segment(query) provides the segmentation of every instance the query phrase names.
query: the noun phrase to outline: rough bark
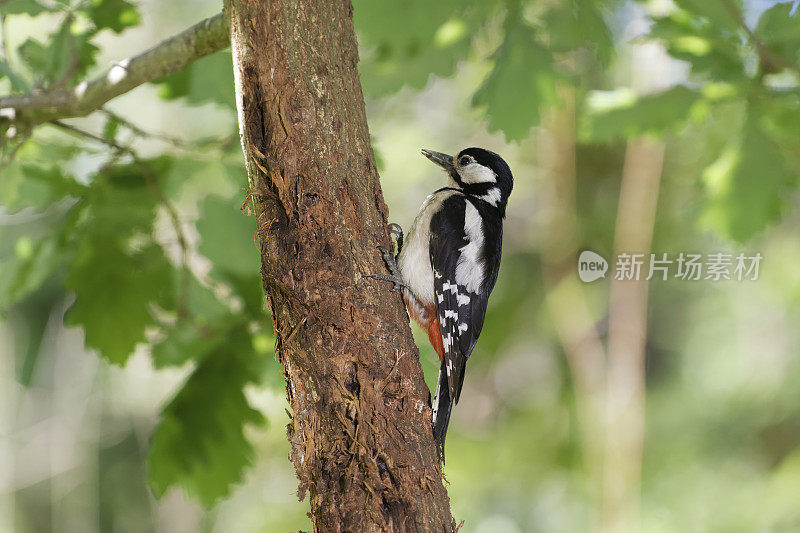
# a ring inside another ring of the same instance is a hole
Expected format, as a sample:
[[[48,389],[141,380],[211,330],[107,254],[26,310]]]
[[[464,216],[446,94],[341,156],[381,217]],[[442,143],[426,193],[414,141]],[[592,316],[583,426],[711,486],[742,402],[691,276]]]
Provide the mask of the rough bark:
[[[284,369],[292,418],[286,432],[291,445],[290,455],[299,479],[299,498],[309,495],[315,531],[451,531],[455,529],[432,438],[429,396],[400,296],[364,275],[385,270],[375,247],[391,245],[386,230],[387,216],[371,147],[357,68],[357,46],[351,19],[353,6],[347,0],[232,0],[229,7],[240,126],[252,194],[256,207],[264,286],[277,337],[277,356]]]

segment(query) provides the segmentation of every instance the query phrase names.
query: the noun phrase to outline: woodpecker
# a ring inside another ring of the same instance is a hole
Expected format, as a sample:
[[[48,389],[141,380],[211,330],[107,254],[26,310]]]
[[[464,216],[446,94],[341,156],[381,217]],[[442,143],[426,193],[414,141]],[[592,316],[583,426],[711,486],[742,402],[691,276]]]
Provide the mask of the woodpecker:
[[[462,150],[455,157],[430,150],[421,150],[426,157],[444,169],[449,179],[448,186],[438,189],[424,201],[404,242],[402,227],[390,223],[390,230],[397,240],[397,255],[384,248],[380,248],[391,275],[376,274],[369,277],[394,283],[392,291],[402,290],[403,299],[410,316],[425,329],[441,363],[432,406],[433,431],[439,456],[444,462],[444,443],[453,404],[458,402],[463,383],[466,363],[475,346],[482,329],[489,296],[497,280],[501,257],[503,221],[509,196],[514,185],[510,167],[498,154],[485,149],[472,147]]]

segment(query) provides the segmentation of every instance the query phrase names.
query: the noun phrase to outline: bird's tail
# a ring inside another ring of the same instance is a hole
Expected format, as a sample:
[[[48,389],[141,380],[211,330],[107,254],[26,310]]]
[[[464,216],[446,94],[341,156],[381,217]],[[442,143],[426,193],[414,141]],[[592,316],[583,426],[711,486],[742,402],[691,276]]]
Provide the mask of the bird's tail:
[[[450,396],[446,371],[445,362],[441,363],[436,390],[433,402],[433,432],[437,447],[437,451],[440,459],[444,464],[444,450],[445,440],[452,408],[452,402]]]

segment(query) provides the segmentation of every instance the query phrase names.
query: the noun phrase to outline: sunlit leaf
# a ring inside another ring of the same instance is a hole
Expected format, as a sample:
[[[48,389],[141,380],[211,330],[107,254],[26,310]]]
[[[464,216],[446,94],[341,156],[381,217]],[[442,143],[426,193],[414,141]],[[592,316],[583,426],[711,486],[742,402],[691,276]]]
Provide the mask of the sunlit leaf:
[[[70,266],[65,286],[76,293],[76,300],[65,316],[65,323],[69,325],[79,325],[85,330],[85,340],[87,347],[98,350],[103,357],[116,364],[124,364],[138,343],[143,342],[146,327],[155,324],[150,307],[152,303],[163,302],[172,289],[171,267],[159,246],[152,245],[135,252],[122,249],[118,242],[100,237],[82,242],[75,259]]]
[[[205,333],[188,320],[182,320],[166,331],[166,338],[154,345],[150,351],[156,368],[163,368],[169,366],[180,366],[189,361],[201,361],[212,351],[225,342],[225,337],[218,332]]]
[[[553,5],[544,17],[549,35],[550,50],[557,52],[567,52],[585,46],[589,46],[603,64],[608,64],[614,51],[611,33],[602,15],[601,8],[603,3],[587,0],[567,0]]]
[[[800,54],[800,15],[792,2],[778,4],[767,10],[760,17],[756,31],[760,39],[774,52],[789,62],[797,64]]]
[[[23,236],[16,241],[9,255],[0,259],[0,309],[6,308],[10,305],[15,303],[40,287],[45,283],[61,261],[60,250],[55,238],[47,238],[35,240],[27,236]]]
[[[85,12],[94,23],[97,29],[102,29],[107,28],[116,33],[120,33],[127,28],[135,26],[139,24],[140,19],[138,11],[134,4],[125,0],[92,0]]]
[[[172,159],[165,156],[145,161],[141,165],[133,163],[115,165],[97,176],[87,199],[88,212],[84,228],[92,234],[101,234],[110,238],[123,239],[137,232],[143,232],[150,236],[155,216],[155,210],[159,202],[157,188],[162,176],[167,174],[172,164]]]
[[[26,14],[31,16],[35,16],[43,12],[53,10],[33,0],[11,0],[0,5],[0,14],[7,15]]]
[[[224,280],[231,275],[252,276],[258,273],[260,266],[259,253],[254,240],[255,232],[255,217],[248,217],[240,211],[240,199],[227,200],[217,196],[210,196],[202,203],[201,214],[196,224],[200,237],[198,251],[213,262],[212,275]]]
[[[535,30],[514,14],[510,14],[506,26],[505,40],[493,56],[494,66],[491,72],[474,96],[472,105],[485,109],[490,130],[502,130],[508,139],[518,141],[526,137],[532,126],[539,121],[539,107],[557,102],[555,83],[558,76],[549,50],[537,42]]]
[[[354,3],[354,23],[359,35],[359,42],[364,49],[359,67],[363,88],[368,95],[377,96],[394,92],[405,86],[417,89],[424,87],[432,76],[449,76],[453,74],[458,61],[465,58],[470,48],[471,38],[488,19],[494,6],[492,2],[445,0],[434,2],[415,0],[408,2],[377,2],[361,0]]]
[[[649,35],[664,42],[668,53],[677,59],[686,61],[691,65],[692,73],[718,81],[742,82],[746,80],[744,57],[742,53],[743,42],[737,33],[720,31],[720,26],[713,21],[707,21],[693,17],[687,12],[678,10],[665,17],[655,19]]]
[[[62,22],[57,31],[49,36],[46,43],[33,39],[28,39],[18,48],[18,52],[27,67],[34,72],[36,78],[42,78],[52,83],[67,84],[83,77],[89,68],[95,64],[95,56],[99,49],[90,42],[93,35],[92,31],[74,32],[72,17],[66,17]]]
[[[103,127],[103,138],[114,140],[119,130],[120,123],[114,116],[107,117]]]
[[[674,0],[678,6],[687,11],[705,18],[710,22],[724,30],[734,32],[740,29],[737,14],[741,13],[741,2],[738,0]]]
[[[0,79],[8,78],[11,83],[12,90],[20,92],[28,91],[29,87],[26,81],[11,69],[6,61],[0,59]]]
[[[778,220],[786,204],[786,192],[789,186],[796,183],[797,175],[786,162],[782,152],[770,135],[764,130],[760,106],[751,102],[744,128],[737,142],[731,143],[715,162],[707,168],[703,175],[707,198],[703,220],[706,225],[737,241],[745,241]]]
[[[86,187],[80,184],[71,177],[65,174],[60,166],[54,165],[47,167],[25,163],[17,159],[6,167],[0,180],[0,203],[7,212],[13,213],[27,207],[32,207],[37,210],[43,210],[54,202],[70,196],[77,197],[85,193]]]
[[[189,104],[198,105],[212,102],[233,109],[235,108],[235,102],[233,84],[233,70],[231,54],[229,50],[224,50],[210,55],[195,62],[175,73],[155,81],[160,86],[159,96],[164,99],[170,100],[184,97]]]
[[[228,324],[231,319],[231,310],[214,293],[210,288],[203,286],[190,272],[188,281],[184,287],[184,273],[176,270],[174,278],[179,299],[186,299],[182,303],[188,316],[179,316],[175,324],[165,329],[165,338],[152,346],[152,356],[156,367],[179,366],[190,360],[200,361],[221,343],[225,342]]]
[[[156,190],[159,175],[169,168],[169,158],[160,158],[143,162],[118,165],[104,170],[96,176],[89,192],[84,195],[78,225],[70,235],[75,255],[69,267],[65,286],[76,293],[76,300],[64,321],[71,325],[81,325],[85,331],[87,346],[96,349],[111,362],[123,364],[139,342],[143,342],[145,326],[155,325],[150,306],[156,304],[165,309],[174,309],[174,283],[173,268],[161,249],[152,239],[156,210],[159,200]]]
[[[623,93],[617,98],[612,97],[613,93],[605,93],[597,92],[589,96],[587,103],[587,112],[581,125],[581,138],[588,141],[607,142],[648,134],[658,134],[682,126],[689,119],[691,107],[701,98],[697,92],[684,86],[677,86],[656,94],[639,97],[627,92]]]
[[[800,145],[800,127],[798,127],[798,116],[800,116],[800,91],[789,91],[774,94],[762,104],[764,107],[763,119],[765,128],[769,130],[770,134],[776,138],[784,142],[794,144],[796,152]]]
[[[178,484],[208,507],[228,493],[232,484],[240,480],[244,469],[251,463],[253,449],[242,431],[245,424],[264,424],[264,417],[249,405],[243,391],[243,386],[259,379],[261,359],[253,350],[247,331],[241,326],[230,333],[226,343],[216,348],[203,359],[184,385],[162,412],[162,419],[153,436],[148,460],[151,483],[159,497],[171,486]]]
[[[50,56],[47,47],[37,40],[32,38],[28,38],[18,47],[17,51],[19,55],[29,68],[43,74],[51,71],[51,65]]]

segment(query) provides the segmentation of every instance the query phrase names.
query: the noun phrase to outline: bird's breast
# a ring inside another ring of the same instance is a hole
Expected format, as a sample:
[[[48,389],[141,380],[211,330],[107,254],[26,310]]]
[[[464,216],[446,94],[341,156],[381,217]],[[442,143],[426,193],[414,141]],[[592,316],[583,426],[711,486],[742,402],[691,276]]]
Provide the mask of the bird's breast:
[[[408,289],[423,306],[435,305],[434,293],[433,272],[430,260],[430,234],[431,218],[442,207],[442,202],[451,196],[460,192],[449,189],[444,189],[431,194],[423,203],[408,233],[405,237],[403,247],[398,258],[398,266]]]

